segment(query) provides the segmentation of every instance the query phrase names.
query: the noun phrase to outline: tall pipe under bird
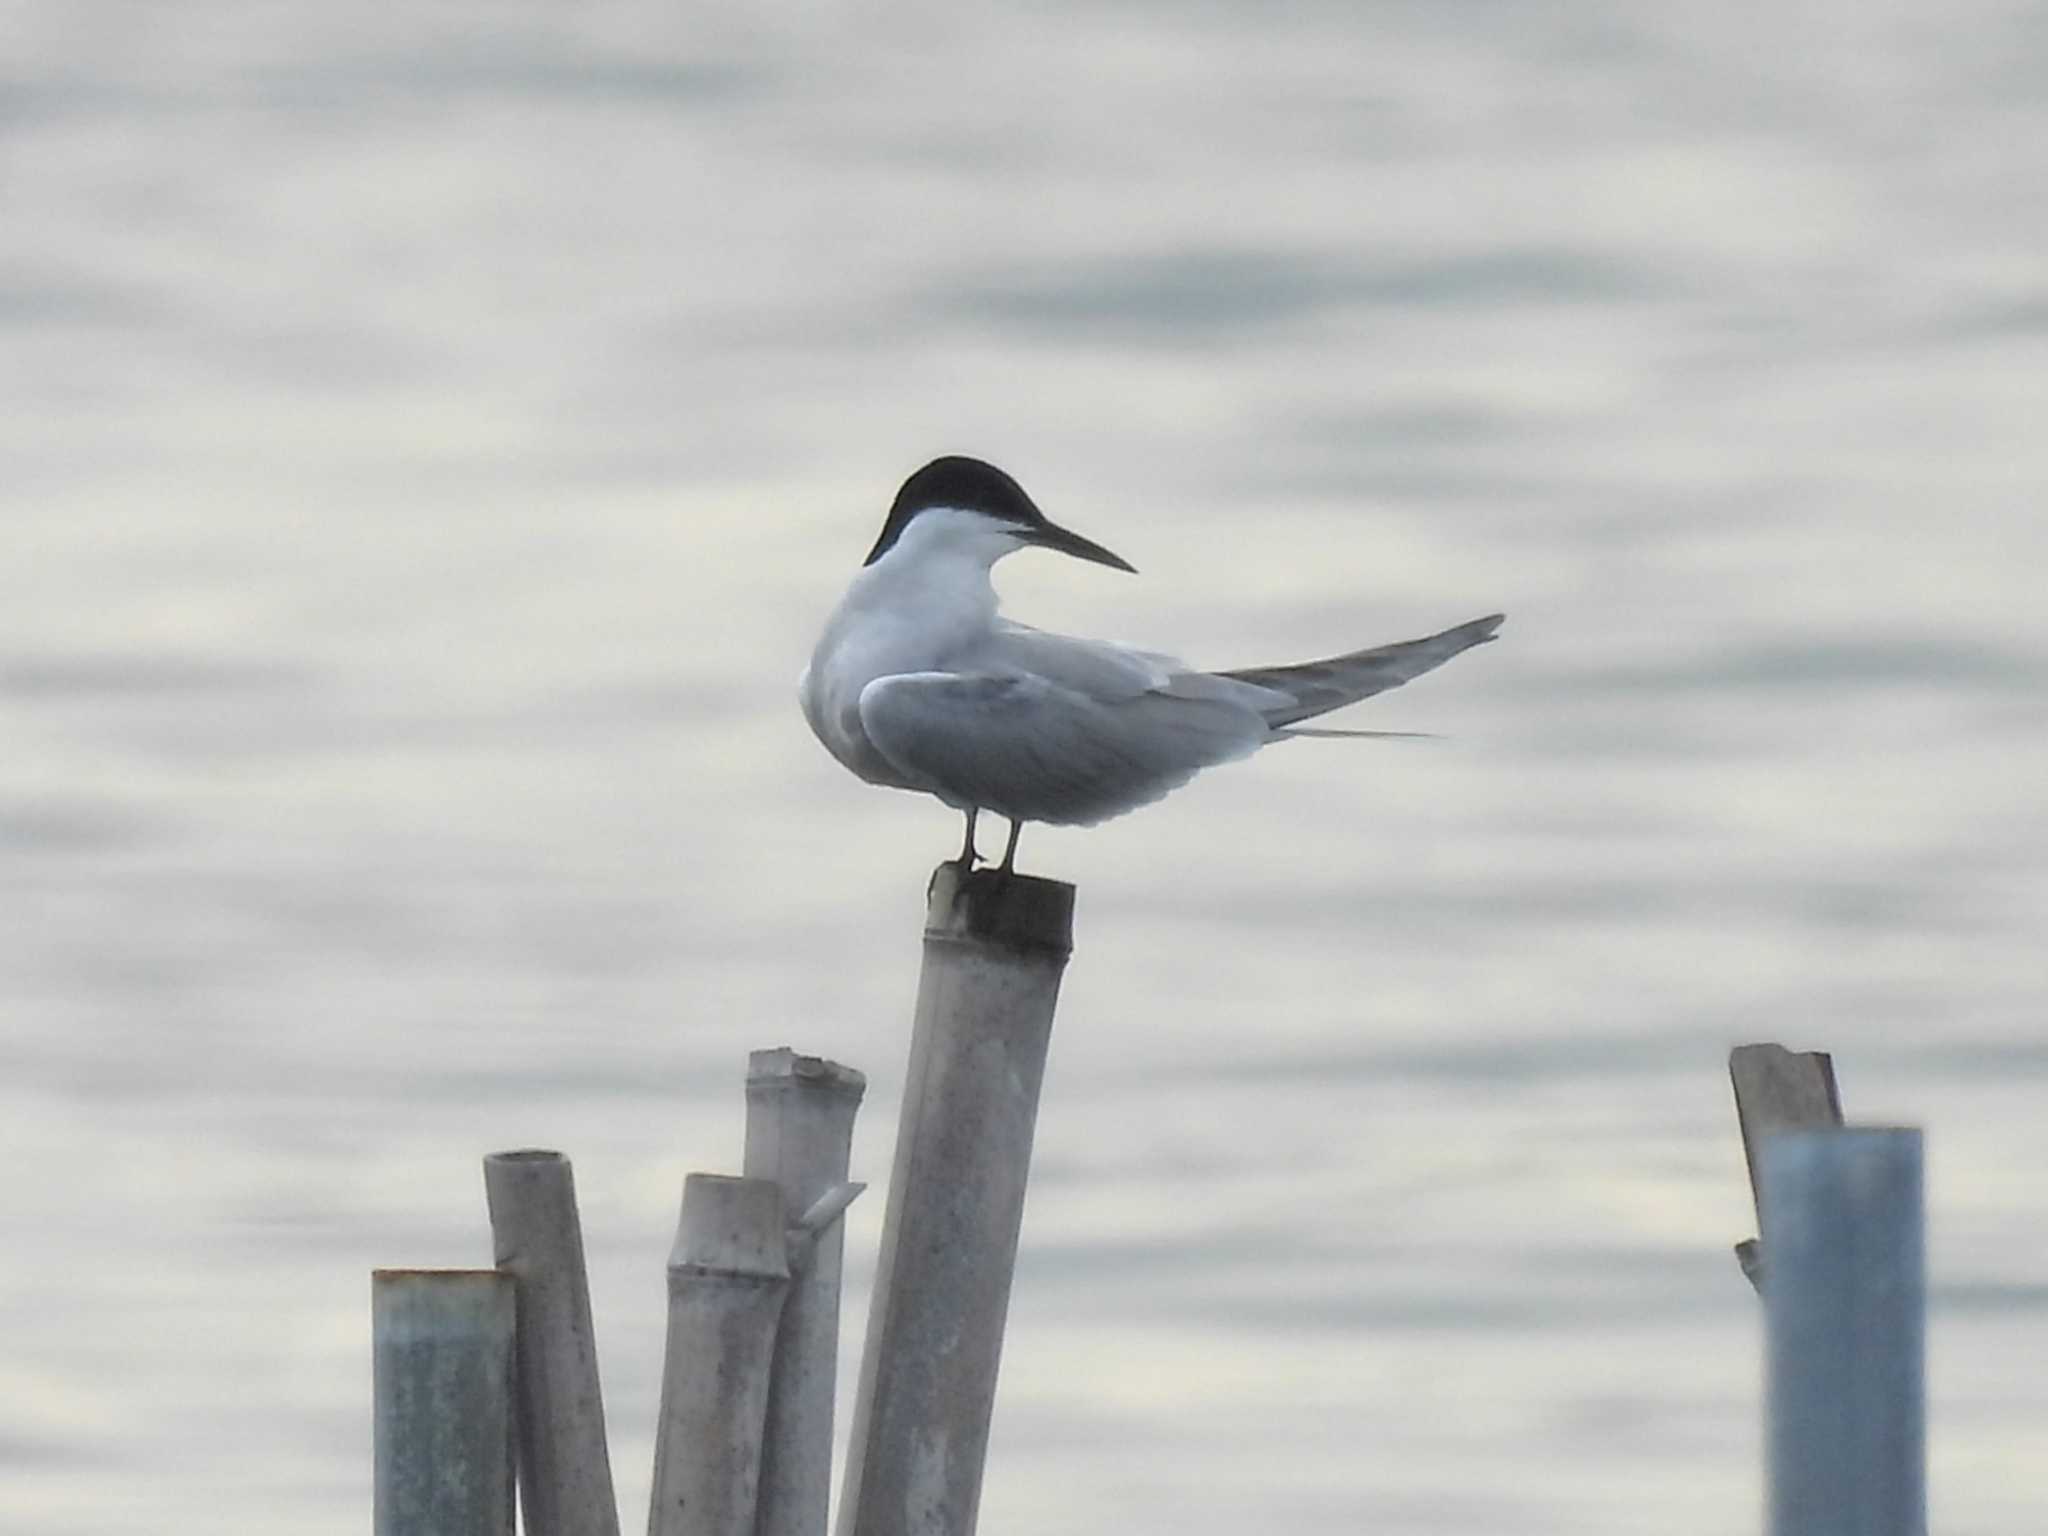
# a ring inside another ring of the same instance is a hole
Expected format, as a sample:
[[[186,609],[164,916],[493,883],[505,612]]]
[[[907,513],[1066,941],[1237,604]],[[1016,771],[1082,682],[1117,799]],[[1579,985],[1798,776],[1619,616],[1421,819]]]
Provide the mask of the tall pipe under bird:
[[[910,1057],[838,1522],[839,1536],[968,1536],[975,1525],[1039,1097],[1060,981],[1071,949],[1074,888],[1067,884],[944,863],[930,889]]]

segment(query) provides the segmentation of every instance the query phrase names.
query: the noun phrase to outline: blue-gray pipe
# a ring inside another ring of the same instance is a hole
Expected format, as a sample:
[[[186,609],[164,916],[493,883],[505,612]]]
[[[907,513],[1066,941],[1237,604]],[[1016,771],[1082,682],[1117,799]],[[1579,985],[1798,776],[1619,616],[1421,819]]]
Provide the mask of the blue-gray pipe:
[[[1922,1139],[1918,1129],[1849,1128],[1767,1134],[1762,1149],[1761,1216],[1767,1267],[1763,1287],[1767,1321],[1769,1526],[1772,1536],[1924,1536],[1926,1528],[1924,1417],[1925,1302]]]
[[[498,1271],[378,1270],[372,1273],[374,1512],[375,1536],[513,1536],[512,1354],[514,1331],[513,1283]]]

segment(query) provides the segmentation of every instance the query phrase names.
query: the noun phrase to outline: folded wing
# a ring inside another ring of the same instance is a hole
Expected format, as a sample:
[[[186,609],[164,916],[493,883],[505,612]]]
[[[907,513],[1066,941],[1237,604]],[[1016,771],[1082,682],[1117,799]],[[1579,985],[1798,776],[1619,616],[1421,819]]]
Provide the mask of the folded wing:
[[[1156,800],[1207,767],[1247,755],[1307,719],[1397,686],[1492,638],[1504,619],[1496,614],[1427,637],[1294,665],[1209,673],[1190,670],[1170,657],[1003,622],[944,669],[875,678],[859,694],[858,711],[866,739],[904,778],[959,809],[980,808],[1021,820],[1088,825]]]
[[[1178,678],[1201,674],[1170,674],[1161,689],[1087,689],[1034,672],[966,673],[948,671],[899,674],[874,680],[860,693],[861,724],[873,745],[901,771],[956,808],[986,808],[1013,819],[1068,824],[1092,824],[1157,799],[1206,767],[1246,755],[1271,738],[1261,711],[1236,697],[1187,696],[1173,690]]]
[[[1106,705],[1153,693],[1182,698],[1232,702],[1261,713],[1289,704],[1292,698],[1245,681],[1194,670],[1175,657],[1109,642],[1058,634],[1000,619],[986,639],[957,657],[949,670],[998,676],[1020,675],[1041,678]]]

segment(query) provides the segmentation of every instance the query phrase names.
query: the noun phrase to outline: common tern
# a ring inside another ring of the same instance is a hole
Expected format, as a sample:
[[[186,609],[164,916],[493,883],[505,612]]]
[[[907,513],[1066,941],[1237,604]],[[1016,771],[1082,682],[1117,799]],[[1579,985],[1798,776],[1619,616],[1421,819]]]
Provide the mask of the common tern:
[[[920,468],[900,487],[873,549],[828,620],[798,687],[803,711],[814,733],[840,763],[867,782],[931,794],[967,817],[961,867],[976,862],[975,825],[982,809],[1009,818],[1009,837],[1000,868],[1011,872],[1023,823],[1093,824],[1156,800],[1207,768],[1293,736],[1410,734],[1310,729],[1298,723],[1393,688],[1492,638],[1505,617],[1495,613],[1422,638],[1291,665],[1204,672],[1165,655],[1034,629],[999,616],[991,567],[1016,550],[1036,545],[1135,574],[1135,568],[1103,546],[1050,522],[1012,476],[978,459],[947,455]]]

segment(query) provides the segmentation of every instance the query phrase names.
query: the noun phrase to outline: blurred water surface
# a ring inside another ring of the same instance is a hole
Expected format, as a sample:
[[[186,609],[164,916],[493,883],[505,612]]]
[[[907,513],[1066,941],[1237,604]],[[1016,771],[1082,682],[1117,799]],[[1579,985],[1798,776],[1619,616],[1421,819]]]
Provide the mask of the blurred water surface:
[[[560,1145],[578,1160],[626,1524],[645,1506],[666,1248],[682,1172],[734,1164],[746,1049],[789,1042],[869,1071],[858,1171],[886,1175],[926,874],[957,837],[950,812],[855,783],[807,737],[792,696],[812,635],[904,474],[936,451],[983,453],[1144,576],[1025,555],[1001,573],[1014,613],[1241,666],[1407,636],[1505,607],[1504,639],[1351,719],[1447,740],[1289,746],[1094,833],[1030,832],[1023,862],[1081,886],[984,1508],[999,1531],[1717,1533],[1754,1527],[1758,1509],[1758,1318],[1726,1245],[1753,1230],[1721,1058],[1751,1037],[1834,1048],[1852,1113],[1930,1127],[1934,1513],[1951,1535],[2039,1526],[2048,1339],[2044,978],[2048,641],[2041,606],[2048,30],[2031,7],[1235,6],[850,7],[724,20],[651,7],[9,6],[1,192],[0,1125],[14,1176],[0,1195],[0,1477],[11,1530],[357,1531],[368,1516],[368,1268],[487,1259],[478,1156],[498,1146]],[[852,1352],[883,1207],[880,1188],[853,1213]]]

